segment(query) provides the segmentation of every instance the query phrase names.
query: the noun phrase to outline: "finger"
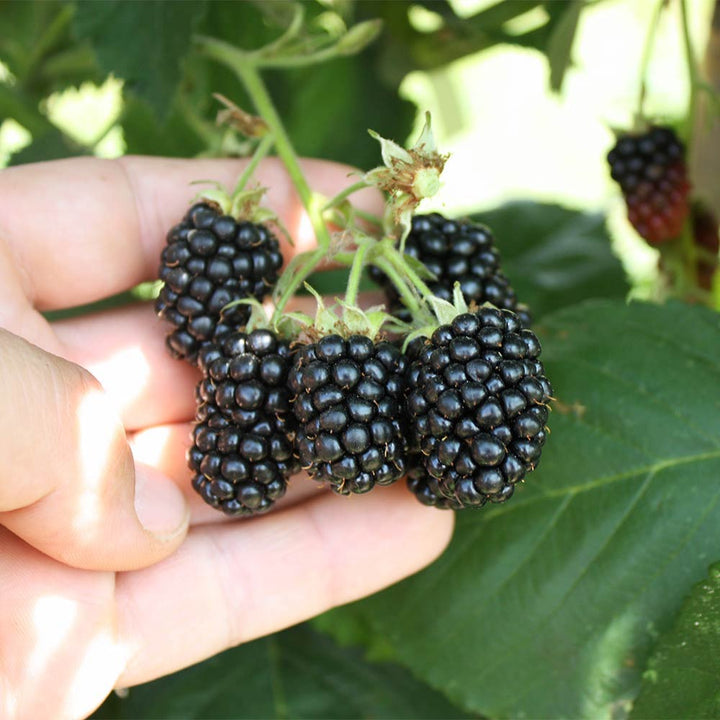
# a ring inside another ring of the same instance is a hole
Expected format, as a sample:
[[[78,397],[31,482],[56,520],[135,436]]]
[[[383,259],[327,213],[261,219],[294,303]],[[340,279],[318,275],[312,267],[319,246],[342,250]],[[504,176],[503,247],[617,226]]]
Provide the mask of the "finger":
[[[79,317],[54,323],[53,328],[61,343],[63,356],[86,368],[100,381],[127,428],[133,430],[164,424],[185,421],[193,417],[195,411],[194,388],[200,378],[199,373],[188,364],[171,358],[167,352],[164,341],[165,327],[159,322],[150,303],[139,303],[108,311]],[[292,299],[287,309],[313,314],[316,307],[316,301],[308,295]],[[378,293],[363,293],[360,297],[361,304],[366,307],[379,304],[383,301]]]
[[[196,407],[194,389],[201,377],[199,371],[186,363],[170,357],[165,346],[166,326],[158,320],[150,303],[139,303],[101,313],[97,313],[55,323],[53,327],[62,345],[64,356],[87,369],[99,380],[121,417],[126,428],[132,430],[162,424],[185,421],[193,418]]]
[[[171,481],[148,468],[137,474],[123,426],[95,378],[79,366],[52,355],[7,332],[0,329],[0,362],[3,368],[1,392],[6,411],[0,414],[0,449],[5,460],[0,473],[0,523],[38,549],[52,557],[73,566],[98,569],[130,569],[157,561],[176,549],[187,529],[188,511],[183,496]]]
[[[191,442],[191,423],[179,423],[149,428],[134,434],[131,439],[131,445],[136,461],[153,468],[166,477],[171,478],[185,495],[191,512],[190,525],[220,522],[233,519],[228,517],[203,501],[199,494],[191,486],[192,474],[187,465],[186,454]],[[328,488],[310,479],[306,472],[301,472],[289,478],[287,493],[273,505],[274,510],[290,506],[318,496],[320,493],[329,492]]]
[[[0,215],[3,219],[3,239],[19,269],[19,278],[32,305],[42,310],[72,306],[97,300],[157,276],[160,251],[168,230],[180,220],[199,188],[189,184],[200,179],[211,178],[231,187],[247,162],[230,160],[186,160],[144,157],[125,157],[115,160],[80,158],[14,167],[0,172]],[[268,189],[266,204],[275,211],[294,236],[295,248],[284,243],[283,252],[286,258],[309,247],[314,241],[311,225],[307,222],[297,194],[280,162],[270,158],[261,164],[256,174],[257,181]],[[351,184],[350,168],[330,162],[307,160],[302,163],[310,185],[318,192],[331,195]],[[380,206],[379,195],[373,192],[358,194],[358,204],[377,210]],[[39,199],[44,212],[37,212]]]
[[[0,717],[7,720],[51,718],[79,718],[88,716],[111,691],[126,660],[115,638],[114,574],[75,569],[58,563],[28,545],[0,526],[0,588],[0,710]]]
[[[435,558],[449,541],[453,522],[452,514],[423,507],[400,485],[373,491],[368,496],[343,497],[327,495],[288,510],[245,523],[194,528],[174,557],[137,572],[117,576],[119,639],[132,658],[118,682],[119,687],[140,683],[179,669],[232,646],[291,625],[330,608],[370,594],[420,569]],[[151,651],[162,646],[163,654]]]

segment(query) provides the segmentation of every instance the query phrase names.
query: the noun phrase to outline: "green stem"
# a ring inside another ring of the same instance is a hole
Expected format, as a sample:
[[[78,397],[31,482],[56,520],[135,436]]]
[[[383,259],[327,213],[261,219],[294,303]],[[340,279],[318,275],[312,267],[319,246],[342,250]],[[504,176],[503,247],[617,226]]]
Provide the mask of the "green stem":
[[[640,69],[640,82],[635,121],[637,123],[640,119],[644,117],[644,104],[646,93],[646,79],[649,63],[651,58],[660,17],[666,4],[666,0],[660,0],[655,9],[645,41],[641,58]]]
[[[245,187],[248,181],[252,176],[257,168],[261,160],[268,154],[274,143],[274,139],[271,132],[263,137],[257,146],[248,164],[238,179],[233,195],[240,193]]]
[[[323,211],[327,211],[337,207],[351,195],[360,190],[370,187],[363,179],[349,186],[326,202],[322,209]]]
[[[365,262],[365,258],[370,245],[366,242],[359,245],[356,251],[352,264],[347,283],[345,295],[345,303],[350,306],[354,306],[357,302],[357,297],[360,283]]]
[[[302,68],[328,61],[338,57],[338,53],[334,45],[305,55],[292,54],[284,56],[268,57],[258,56],[258,65],[264,68],[279,69],[293,69]]]
[[[698,94],[701,85],[697,62],[693,49],[689,23],[687,4],[686,0],[680,0],[683,39],[690,87],[690,93],[685,121],[683,137],[686,149],[686,157],[690,157],[694,131]],[[697,259],[691,213],[684,223],[681,239],[681,248],[683,264],[684,280],[688,287],[694,290],[698,290]]]
[[[329,224],[338,226],[345,229],[356,228],[355,218],[359,218],[369,225],[381,230],[383,226],[381,219],[371,213],[365,212],[353,207],[349,217],[337,208],[334,208],[328,211],[324,211],[324,216]]]
[[[683,39],[690,86],[690,96],[686,116],[684,138],[688,155],[689,156],[694,128],[695,116],[697,101],[697,92],[700,86],[700,82],[698,68],[692,44],[686,0],[680,0]]]
[[[323,248],[317,248],[308,258],[308,260],[299,268],[295,272],[292,280],[285,289],[282,295],[278,300],[275,307],[272,320],[273,322],[280,317],[287,303],[294,295],[306,279],[313,271],[322,260],[326,254]]]
[[[302,204],[308,214],[319,245],[326,252],[331,244],[329,232],[322,219],[322,215],[301,169],[298,158],[281,120],[258,71],[247,55],[228,43],[207,37],[198,38],[199,45],[209,56],[233,70],[243,83],[259,114],[266,122],[274,139],[276,149],[300,198]]]
[[[360,218],[364,221],[378,228],[383,229],[383,222],[381,218],[374,214],[357,208],[353,208],[354,213]]]
[[[293,8],[293,17],[288,27],[282,35],[262,48],[261,52],[270,54],[277,53],[284,48],[297,37],[302,28],[305,12],[304,7],[300,4],[295,4]],[[251,54],[255,56],[260,54],[259,51]]]
[[[403,279],[392,264],[387,259],[379,256],[373,263],[386,274],[391,281],[402,298],[404,303],[413,315],[419,310],[419,304]]]
[[[343,266],[350,267],[354,260],[355,256],[355,252],[348,252],[344,253],[338,253],[333,255],[332,258],[333,262]]]
[[[414,271],[408,265],[403,259],[402,255],[393,247],[387,246],[384,248],[384,256],[400,273],[404,274],[417,289],[424,298],[433,297],[434,293]]]

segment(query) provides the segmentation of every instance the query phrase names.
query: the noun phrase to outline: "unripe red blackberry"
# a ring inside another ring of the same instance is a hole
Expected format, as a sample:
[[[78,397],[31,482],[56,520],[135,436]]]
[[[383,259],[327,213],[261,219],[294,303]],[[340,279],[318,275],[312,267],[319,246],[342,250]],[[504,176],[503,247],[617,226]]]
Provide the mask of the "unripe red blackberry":
[[[291,360],[289,345],[267,330],[255,330],[248,334],[239,331],[228,333],[219,343],[205,343],[199,354],[199,366],[204,376],[196,388],[198,406],[192,446],[188,454],[189,467],[194,471],[193,486],[207,503],[230,515],[247,515],[265,511],[285,492],[289,476],[299,469],[293,453],[294,418],[290,408],[290,394],[287,383]]]
[[[427,282],[428,286],[437,297],[452,302],[455,282],[459,282],[465,301],[479,305],[487,303],[516,312],[525,327],[530,325],[531,320],[528,308],[518,302],[516,294],[500,267],[500,255],[491,231],[483,225],[466,221],[451,220],[438,213],[425,214],[412,217],[411,230],[405,242],[405,253],[418,260],[437,277]],[[404,314],[398,294],[386,275],[376,268],[370,268],[371,278],[383,287],[387,295],[390,308],[397,314]]]
[[[417,349],[408,369],[407,411],[411,452],[420,454],[420,467],[427,475],[418,474],[413,488],[421,500],[428,501],[440,495],[462,507],[479,507],[488,502],[503,502],[512,495],[516,483],[538,464],[546,435],[545,427],[552,390],[539,360],[540,344],[533,332],[522,328],[519,318],[513,312],[485,307],[476,312],[458,315],[451,324],[441,326]]]
[[[612,178],[620,185],[627,207],[628,219],[640,236],[652,245],[658,245],[679,236],[689,211],[688,196],[690,185],[688,180],[684,145],[670,127],[653,126],[642,134],[627,134],[620,136],[607,156]]]
[[[404,388],[406,358],[397,347],[386,341],[375,343],[364,335],[353,335],[346,339],[335,333],[298,350],[293,368],[289,377],[289,385],[294,394],[293,408],[298,424],[295,448],[301,465],[315,480],[328,483],[334,491],[343,494],[368,492],[376,485],[390,485],[406,473],[405,442],[401,419],[401,399]]]
[[[236,300],[247,298],[263,299],[274,287],[283,261],[277,238],[262,224],[236,220],[222,213],[217,207],[206,203],[198,203],[191,207],[182,221],[170,230],[161,257],[160,278],[164,284],[155,303],[156,313],[173,327],[165,342],[172,356],[195,362],[202,343],[211,341],[231,329],[239,328],[247,322],[250,310],[247,304],[226,305]]]

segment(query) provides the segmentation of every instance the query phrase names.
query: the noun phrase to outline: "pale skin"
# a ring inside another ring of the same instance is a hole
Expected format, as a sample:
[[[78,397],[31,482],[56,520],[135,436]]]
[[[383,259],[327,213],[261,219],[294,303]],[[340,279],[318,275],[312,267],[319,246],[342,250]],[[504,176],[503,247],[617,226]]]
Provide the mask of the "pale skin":
[[[0,718],[85,718],[114,689],[142,683],[188,666],[232,646],[288,626],[381,589],[422,568],[443,552],[452,532],[453,514],[422,507],[401,483],[360,497],[340,498],[300,475],[274,510],[263,517],[230,522],[194,495],[185,461],[198,372],[165,353],[163,328],[149,305],[135,305],[55,323],[46,322],[41,312],[95,301],[155,277],[166,230],[180,219],[197,190],[188,183],[208,177],[231,186],[242,168],[242,162],[127,157],[113,162],[87,158],[26,166],[0,171],[0,450]],[[283,244],[285,259],[315,244],[309,223],[280,164],[269,159],[258,170],[258,181],[270,188],[266,200],[295,238],[295,248]],[[307,160],[303,165],[312,188],[331,196],[354,181],[347,167]],[[380,212],[380,197],[365,191],[357,199],[365,210]]]

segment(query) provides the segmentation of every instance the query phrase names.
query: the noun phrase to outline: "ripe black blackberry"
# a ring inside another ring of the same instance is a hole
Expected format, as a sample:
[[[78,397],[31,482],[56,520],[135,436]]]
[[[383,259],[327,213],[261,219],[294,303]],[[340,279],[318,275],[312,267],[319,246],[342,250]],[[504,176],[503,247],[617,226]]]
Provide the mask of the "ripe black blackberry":
[[[408,471],[407,484],[408,488],[422,504],[440,509],[462,509],[466,506],[454,497],[446,497],[440,489],[437,480],[429,475],[423,466],[420,457],[408,457],[408,463],[410,467]]]
[[[267,330],[255,330],[248,334],[238,331],[228,333],[219,342],[205,344],[199,354],[199,366],[204,376],[196,389],[198,407],[193,435],[193,444],[188,454],[188,463],[194,473],[193,486],[206,502],[229,515],[247,515],[267,511],[274,501],[285,493],[288,477],[299,469],[293,453],[294,418],[290,408],[290,394],[287,383],[291,360],[289,345]]]
[[[488,501],[503,502],[512,495],[516,483],[538,464],[546,435],[545,427],[552,390],[539,360],[540,344],[532,331],[522,328],[519,318],[510,311],[483,307],[478,312],[460,314],[448,325],[441,326],[418,348],[407,372],[408,391],[406,405],[409,424],[410,451],[421,454],[420,471],[411,487],[422,502],[438,505],[442,495],[457,507],[480,507]]]
[[[404,388],[403,380],[406,369],[406,358],[396,346],[384,341],[375,343],[364,335],[353,335],[346,339],[333,333],[299,350],[289,377],[289,385],[294,394],[293,408],[298,424],[295,447],[301,466],[317,481],[326,482],[339,494],[365,493],[377,485],[389,485],[404,475],[406,469],[404,432],[401,423],[401,398]]]
[[[223,310],[232,301],[251,297],[261,300],[272,290],[283,262],[277,238],[262,224],[236,220],[208,203],[198,203],[191,207],[182,221],[170,230],[161,257],[160,278],[164,283],[155,305],[156,313],[174,327],[165,340],[172,357],[187,359],[194,364],[202,344],[246,323],[250,312],[248,304],[238,304]]]
[[[639,134],[622,134],[607,156],[612,178],[620,185],[627,207],[628,219],[640,236],[652,245],[657,245],[679,236],[689,211],[688,196],[690,185],[688,180],[684,145],[670,127],[653,126]]]
[[[518,302],[516,294],[500,267],[500,255],[491,232],[487,227],[476,223],[451,220],[438,213],[413,216],[411,230],[405,242],[405,253],[418,260],[435,275],[437,279],[427,282],[428,286],[437,297],[452,302],[454,284],[459,281],[466,302],[480,305],[487,303],[516,312],[526,328],[530,325],[531,319],[528,308]],[[380,270],[371,267],[370,274],[372,279],[383,287],[388,297],[388,305],[397,314],[398,308],[402,316],[402,305],[394,286]]]

